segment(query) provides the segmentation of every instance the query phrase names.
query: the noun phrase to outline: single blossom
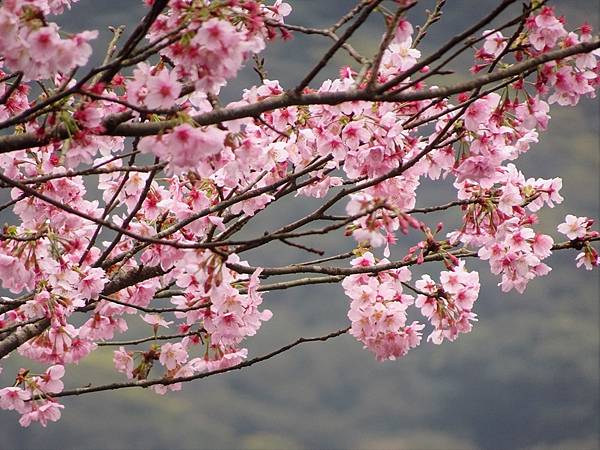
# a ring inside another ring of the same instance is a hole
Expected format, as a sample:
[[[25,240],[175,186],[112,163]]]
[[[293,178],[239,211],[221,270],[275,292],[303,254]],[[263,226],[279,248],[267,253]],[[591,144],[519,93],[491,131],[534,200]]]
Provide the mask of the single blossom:
[[[585,237],[587,231],[588,221],[588,217],[577,217],[570,214],[565,216],[565,222],[558,225],[557,230],[561,233],[565,235],[572,240]]]

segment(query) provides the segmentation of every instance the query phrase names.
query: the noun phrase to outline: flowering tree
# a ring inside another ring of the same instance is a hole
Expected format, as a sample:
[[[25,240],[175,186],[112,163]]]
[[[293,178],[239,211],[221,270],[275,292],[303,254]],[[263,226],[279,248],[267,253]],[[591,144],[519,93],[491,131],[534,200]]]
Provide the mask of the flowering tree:
[[[0,407],[20,412],[22,426],[59,420],[62,397],[130,387],[150,387],[158,393],[181,389],[182,383],[257,364],[303,343],[351,334],[380,360],[397,359],[426,340],[439,345],[471,330],[480,286],[478,273],[467,268],[468,258],[486,259],[502,290],[523,292],[529,281],[552,270],[543,262],[554,250],[577,249],[576,264],[591,270],[600,260],[591,243],[600,239],[591,219],[569,215],[556,227],[564,242],[535,231],[538,210],[561,202],[561,179],[526,178],[513,163],[549,124],[549,105],[575,106],[582,95],[593,96],[600,79],[600,42],[587,23],[572,31],[545,1],[533,0],[518,10],[515,0],[507,0],[426,57],[416,48],[440,18],[446,1],[438,0],[421,25],[413,27],[405,15],[418,1],[362,0],[326,30],[285,24],[292,7],[280,0],[147,0],[148,13],[125,40],[123,28],[116,28],[102,65],[84,71],[97,31],[63,34],[50,18],[70,6],[71,0],[6,0],[0,6],[0,184],[11,194],[0,210],[13,209],[14,223],[5,225],[0,236],[0,282],[13,296],[0,299],[0,358],[16,353],[49,366],[41,375],[22,368],[8,387],[0,389]],[[263,293],[319,283],[340,283],[348,299],[350,327],[314,338],[303,338],[250,360],[242,343],[273,316],[263,305]],[[332,46],[296,86],[286,89],[266,77],[260,54],[270,40],[290,38],[292,33],[318,34],[331,40]],[[114,346],[114,367],[128,380],[65,390],[61,380],[66,369],[102,346]],[[322,205],[309,214],[256,237],[245,232],[248,224],[273,204],[292,201],[294,195],[322,199]],[[259,267],[243,260],[245,252],[279,242],[314,255],[279,267]],[[261,84],[245,89],[239,101],[222,105],[218,93],[245,63],[255,65]],[[385,25],[378,49],[362,56],[348,41],[372,14],[381,16]],[[456,201],[416,209],[418,185],[451,180],[456,191]],[[330,256],[298,239],[341,232],[354,242],[355,250]],[[356,62],[319,87],[310,85],[338,50],[347,52]],[[473,47],[476,51],[468,80],[455,84],[445,82],[448,64]],[[445,212],[461,224],[440,234],[445,225],[430,226],[427,213]],[[136,314],[147,324],[148,338],[122,338]],[[390,254],[401,234],[414,245],[397,261]],[[431,263],[431,273],[411,283],[411,266]],[[331,213],[340,203],[346,206],[343,216]],[[513,14],[505,23],[496,23],[500,14]]]

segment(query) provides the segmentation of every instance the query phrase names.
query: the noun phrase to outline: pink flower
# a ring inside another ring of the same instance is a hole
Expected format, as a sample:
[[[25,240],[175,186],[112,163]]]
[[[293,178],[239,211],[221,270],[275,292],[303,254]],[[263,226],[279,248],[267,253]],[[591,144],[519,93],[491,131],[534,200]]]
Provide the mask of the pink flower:
[[[167,109],[173,107],[181,91],[181,85],[177,80],[177,74],[173,71],[169,72],[167,69],[163,69],[155,76],[150,76],[146,84],[148,92],[145,99],[146,106],[151,109]]]
[[[54,422],[58,421],[61,416],[60,408],[61,410],[65,406],[54,401],[47,401],[47,402],[22,416],[19,422],[23,427],[28,427],[32,422],[37,421],[44,427],[46,427],[49,421]]]
[[[106,282],[105,274],[103,269],[99,268],[90,268],[88,271],[86,276],[82,278],[79,284],[79,291],[83,298],[88,299],[96,299],[103,289]]]
[[[201,27],[196,34],[194,40],[201,43],[207,50],[218,52],[223,52],[222,55],[225,56],[232,50],[231,46],[234,46],[239,38],[237,31],[230,23],[216,18],[213,18],[203,23]]]
[[[419,50],[412,48],[412,42],[410,38],[390,44],[389,48],[386,52],[382,61],[383,65],[398,71],[404,71],[414,66],[417,61],[421,56],[421,52]]]
[[[467,109],[464,115],[464,120],[465,128],[470,131],[477,131],[481,125],[487,125],[492,113],[497,107],[501,97],[495,93],[491,93],[473,102]]]
[[[73,114],[73,118],[80,124],[86,128],[96,128],[101,125],[104,112],[101,106],[94,103],[86,103],[83,107],[79,109]]]
[[[98,30],[93,30],[91,31],[84,31],[77,34],[66,43],[69,44],[71,55],[73,65],[82,66],[86,64],[92,53],[92,48],[88,41],[98,38]]]
[[[513,207],[520,205],[523,201],[520,191],[518,187],[512,184],[507,184],[503,189],[502,194],[499,200],[498,207],[499,210],[510,216],[513,214]]]
[[[483,48],[486,54],[490,55],[494,58],[498,56],[503,52],[506,47],[506,38],[499,32],[490,33],[490,30],[486,30],[483,35],[486,35],[484,43]]]
[[[546,129],[549,121],[550,116],[548,115],[549,109],[548,103],[540,99],[537,97],[531,97],[525,102],[516,107],[515,111],[519,119],[523,122],[523,126],[529,129],[532,129],[539,126],[542,129]]]
[[[40,28],[32,33],[28,36],[29,50],[31,57],[37,61],[45,61],[52,58],[57,49],[60,44],[60,38],[58,34],[58,28],[55,23],[49,26]]]
[[[600,266],[600,256],[595,249],[586,249],[586,251],[579,253],[576,257],[576,266],[579,267],[584,266],[588,270],[593,270],[594,267]]]
[[[168,328],[168,326],[174,322],[170,321],[167,321],[161,318],[162,317],[158,314],[146,314],[140,317],[147,323],[151,325],[156,329],[161,326],[167,328]]]
[[[16,410],[19,412],[24,412],[26,409],[25,405],[25,401],[30,399],[31,395],[30,392],[24,390],[18,387],[7,387],[0,390],[0,408],[7,410]]]
[[[134,361],[130,352],[125,351],[123,347],[119,347],[119,350],[114,350],[113,360],[115,367],[117,371],[125,374],[129,379],[133,378],[133,373]]]
[[[287,3],[280,0],[276,0],[274,4],[265,8],[267,12],[268,12],[266,16],[273,20],[282,21],[284,17],[288,16],[292,12],[292,7]]]
[[[562,24],[555,16],[552,8],[546,6],[542,8],[541,14],[535,17],[534,21],[528,23],[532,28],[529,38],[530,42],[536,50],[541,51],[554,47],[559,39],[567,34]]]
[[[532,242],[531,243],[531,247],[535,255],[541,259],[545,259],[547,257],[551,255],[551,249],[554,243],[552,237],[542,234],[536,234]]]
[[[565,222],[558,225],[557,230],[561,233],[565,235],[571,240],[585,237],[587,230],[588,217],[577,217],[570,214],[565,217]]]
[[[140,149],[144,152],[151,152],[162,159],[168,160],[171,171],[177,173],[187,170],[196,170],[202,176],[209,176],[225,162],[226,153],[224,148],[225,132],[216,128],[195,128],[188,124],[183,124],[174,128],[172,132],[159,138],[150,137],[142,139],[140,143]]]
[[[188,358],[188,354],[187,352],[181,343],[177,343],[173,344],[167,343],[162,345],[159,359],[160,363],[164,366],[169,370],[174,370],[177,366],[186,362]]]
[[[60,379],[64,376],[65,370],[63,365],[55,365],[48,368],[43,376],[41,376],[38,384],[39,388],[45,392],[50,393],[57,393],[62,391],[64,387],[63,383]]]

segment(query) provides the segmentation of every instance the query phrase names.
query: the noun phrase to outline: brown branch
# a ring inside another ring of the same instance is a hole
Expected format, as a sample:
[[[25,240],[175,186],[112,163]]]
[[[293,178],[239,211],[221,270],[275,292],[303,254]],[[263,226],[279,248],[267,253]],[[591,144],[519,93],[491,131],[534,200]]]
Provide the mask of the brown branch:
[[[37,336],[46,330],[50,325],[50,320],[46,318],[41,321],[34,324],[30,324],[22,327],[8,336],[0,340],[0,358],[7,355],[32,338]]]
[[[15,81],[14,81],[0,98],[0,105],[4,104],[9,100],[11,96],[19,87],[23,77],[23,72],[19,71],[12,75],[15,77]]]
[[[269,25],[309,35],[320,35],[328,37],[336,42],[338,42],[340,38],[334,32],[329,29],[319,29],[277,22],[267,21]],[[341,47],[354,59],[361,64],[368,62],[356,49],[346,42],[344,42]]]
[[[125,43],[122,49],[117,55],[116,61],[123,62],[131,55],[135,48],[146,35],[155,21],[165,8],[168,6],[169,0],[155,0],[151,7],[150,11],[146,15]],[[120,64],[116,64],[111,68],[103,73],[99,81],[109,85],[113,78],[121,68]]]
[[[101,168],[101,167],[117,159],[131,155],[123,155],[100,164],[91,168],[78,171],[69,171],[62,173],[57,173],[45,175],[34,178],[27,178],[19,181],[24,184],[38,184],[61,178],[71,178],[81,176],[108,174],[122,172],[139,172],[141,173],[150,172],[157,169],[163,169],[168,164],[164,162],[157,164],[145,166],[135,166],[106,168]],[[1,185],[0,187],[5,187],[7,186]]]
[[[383,0],[371,0],[369,4],[362,11],[354,22],[346,30],[330,49],[325,53],[321,59],[313,68],[296,87],[293,91],[297,94],[302,92],[322,69],[327,65],[330,60],[337,51],[367,19],[371,13]]]
[[[372,266],[345,268],[320,266],[316,265],[292,265],[280,267],[268,268],[262,268],[261,276],[272,276],[296,274],[301,273],[314,273],[343,276],[365,273],[373,274],[392,269],[410,266],[417,264],[417,258],[415,257],[410,259]],[[431,254],[424,258],[424,262],[441,261],[445,259],[447,253],[459,258],[470,257],[475,257],[479,253],[463,248],[454,251]],[[228,263],[227,266],[231,269],[239,273],[252,274],[258,268],[239,264]],[[551,250],[559,250],[577,248],[581,246],[581,242],[577,241],[566,241],[552,246]],[[591,242],[600,240],[600,236],[586,239],[586,241]]]
[[[67,390],[52,395],[53,398],[72,396],[76,396],[90,393],[127,388],[138,387],[144,388],[156,385],[169,385],[177,383],[186,382],[209,377],[211,376],[245,368],[272,358],[282,353],[286,352],[299,345],[311,342],[322,342],[339,336],[349,331],[349,327],[318,337],[304,338],[300,338],[293,342],[267,354],[249,360],[227,368],[219,369],[186,377],[164,378],[152,380],[136,381],[109,384],[105,385]]]
[[[16,323],[9,326],[3,327],[5,328],[0,328],[0,336],[6,333],[11,332],[17,329],[18,328],[26,326],[32,324],[34,324],[42,320],[43,320],[43,316],[42,318],[35,318],[31,319],[21,322],[16,322]]]
[[[425,22],[422,26],[417,27],[417,33],[413,42],[412,47],[416,48],[427,34],[430,27],[441,19],[442,15],[442,10],[447,0],[436,0],[435,6],[432,11],[426,10],[427,18]]]
[[[371,74],[367,84],[367,90],[373,90],[376,84],[379,70],[382,59],[385,52],[388,48],[396,33],[399,22],[405,12],[417,4],[417,1],[414,1],[403,7],[398,8],[390,24],[380,43],[378,51],[373,60],[371,67]]]
[[[209,302],[197,306],[185,308],[151,308],[135,305],[112,298],[101,294],[100,299],[123,306],[129,307],[143,312],[150,313],[182,312],[183,313],[193,311],[209,307],[213,304]]]
[[[408,78],[419,71],[424,67],[441,58],[445,53],[471,35],[488,24],[493,20],[505,9],[517,0],[503,0],[500,5],[475,24],[451,39],[444,45],[435,52],[422,60],[409,69],[393,78],[385,83],[377,87],[377,92],[382,93],[397,85],[402,81]]]
[[[336,23],[329,28],[330,31],[335,32],[345,24],[350,21],[358,14],[369,4],[371,0],[361,0],[347,13],[340,18]]]
[[[134,219],[141,208],[152,186],[155,176],[160,169],[154,169],[150,173],[143,189],[136,203],[129,214],[122,223],[120,227],[124,230],[127,229],[132,220]],[[118,232],[112,241],[107,247],[94,264],[94,267],[99,267],[105,259],[109,256],[112,251],[118,244],[123,236],[123,232]],[[155,166],[158,165],[159,160],[155,157]]]
[[[290,239],[283,238],[279,238],[280,241],[285,244],[289,246],[293,247],[306,251],[310,253],[314,253],[322,256],[325,252],[323,250],[317,249],[300,244],[289,240]]]
[[[372,93],[358,89],[334,92],[325,92],[298,94],[286,93],[251,104],[233,108],[219,109],[197,115],[192,118],[200,127],[249,117],[269,111],[290,106],[311,105],[335,105],[346,102],[359,101],[406,102],[446,97],[484,86],[490,83],[518,75],[547,62],[561,59],[578,54],[590,52],[600,47],[600,39],[596,39],[569,47],[549,52],[513,65],[508,68],[488,74],[478,76],[468,81],[445,87],[436,87],[389,95]],[[122,113],[108,117],[104,123],[107,135],[137,137],[155,135],[163,132],[177,125],[177,121],[171,120],[156,122],[132,123],[123,123],[131,118],[131,113]],[[43,139],[33,133],[25,133],[18,135],[0,136],[0,153],[46,145],[51,140],[68,138],[67,130],[60,126]]]
[[[129,173],[127,172],[124,176],[119,185],[106,205],[102,214],[101,220],[106,220],[113,209],[117,204],[117,200],[129,178]],[[80,258],[79,262],[80,266],[86,258],[88,254],[94,246],[97,238],[102,230],[102,224],[97,224],[97,226],[87,245],[86,249]],[[134,163],[138,151],[137,146],[139,139],[135,139],[133,143],[133,147],[135,151],[130,157],[129,162],[130,167]]]
[[[151,336],[143,338],[126,341],[118,341],[98,342],[97,345],[100,346],[117,346],[138,345],[142,343],[153,341],[177,339],[194,335],[198,335],[205,330],[199,330],[186,333],[170,335]]]

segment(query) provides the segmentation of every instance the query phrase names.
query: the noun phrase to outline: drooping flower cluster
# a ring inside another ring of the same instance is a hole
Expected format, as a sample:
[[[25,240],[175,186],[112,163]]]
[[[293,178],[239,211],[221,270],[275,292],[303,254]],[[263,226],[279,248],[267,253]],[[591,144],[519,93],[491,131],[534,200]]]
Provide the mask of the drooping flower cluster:
[[[570,214],[565,217],[565,222],[558,225],[557,230],[569,239],[578,243],[578,248],[584,250],[576,256],[576,263],[577,267],[585,266],[586,270],[591,270],[595,267],[600,266],[600,256],[597,250],[590,245],[587,239],[599,237],[600,233],[596,231],[589,231],[595,220],[585,217],[577,217]]]
[[[181,263],[176,265],[176,270],[181,271],[182,275],[177,278],[176,284],[185,289],[186,297],[173,297],[173,302],[179,306],[189,308],[193,305],[203,304],[207,306],[187,316],[187,324],[193,323],[198,317],[202,319],[205,331],[210,335],[210,344],[219,356],[234,352],[245,337],[255,335],[262,322],[271,319],[272,313],[268,310],[261,311],[258,309],[262,302],[262,294],[258,291],[260,270],[258,270],[248,279],[228,269],[222,265],[211,256],[199,256],[195,253],[187,253]],[[241,294],[239,289],[234,285],[243,283],[246,287],[246,294]],[[232,255],[224,265],[230,262],[239,263],[239,258]],[[201,284],[198,280],[207,280]],[[178,317],[184,317],[180,312]]]
[[[185,295],[173,296],[172,303],[178,308],[174,315],[180,322],[179,328],[186,337],[180,342],[152,346],[149,351],[129,352],[122,347],[114,353],[115,368],[130,378],[146,379],[156,360],[166,369],[165,378],[177,378],[228,367],[243,361],[249,352],[238,345],[248,336],[254,336],[263,322],[271,319],[271,311],[258,309],[262,302],[262,295],[258,292],[260,271],[255,272],[250,278],[240,277],[213,258],[187,252],[172,272],[176,285],[184,290]],[[138,290],[121,297],[122,305],[147,306],[154,294],[142,292]],[[172,321],[167,321],[156,315],[148,314],[142,318],[152,326],[156,336],[159,327],[168,328]],[[153,386],[158,393],[181,389],[180,383],[166,385]],[[133,312],[126,306],[120,307],[106,302],[104,310],[111,309],[115,313]],[[198,346],[204,347],[203,356],[190,359],[189,354]],[[245,285],[246,293],[242,295],[235,285]],[[240,262],[236,257],[231,262]]]
[[[366,348],[373,352],[378,360],[393,360],[407,354],[409,350],[419,345],[421,338],[421,331],[425,326],[417,322],[413,322],[407,325],[407,317],[406,308],[415,302],[413,297],[403,293],[402,283],[410,281],[411,275],[409,269],[405,268],[382,271],[375,275],[363,274],[350,275],[341,282],[346,294],[352,300],[348,314],[352,326],[349,333],[363,343]],[[375,259],[371,252],[367,252],[351,261],[353,267],[368,267],[377,265]],[[381,260],[378,264],[386,264],[388,260]]]
[[[467,271],[463,260],[459,265],[454,267],[452,271],[441,271],[440,276],[440,284],[435,283],[429,275],[425,275],[414,284],[422,293],[417,296],[415,306],[420,308],[421,312],[430,322],[435,329],[429,336],[427,340],[440,345],[444,340],[453,341],[462,333],[469,333],[472,329],[472,322],[477,320],[476,314],[472,312],[473,306],[478,297],[480,288],[479,273],[472,271]]]
[[[530,223],[521,221],[517,217],[504,222],[498,229],[496,236],[480,249],[478,254],[481,259],[489,261],[491,272],[497,275],[502,275],[501,286],[503,292],[507,292],[514,288],[519,292],[523,293],[529,281],[536,277],[546,275],[552,269],[541,261],[549,256],[554,242],[551,237],[543,234],[537,234],[529,227]]]
[[[50,363],[76,363],[96,347],[93,341],[83,336],[67,321],[75,310],[98,298],[107,281],[104,269],[91,267],[88,259],[97,256],[100,251],[96,248],[86,251],[86,245],[94,230],[93,224],[62,209],[34,197],[17,201],[14,210],[21,220],[21,225],[5,228],[5,233],[10,237],[0,244],[0,279],[2,287],[16,294],[26,291],[21,308],[10,310],[0,316],[2,326],[13,326],[21,322],[49,319],[52,326],[47,331],[19,348],[19,352],[31,358]],[[73,178],[60,178],[46,183],[39,191],[59,204],[69,204],[81,211],[92,215],[96,213],[97,203],[84,200],[85,190],[81,177]],[[19,199],[19,193],[16,189],[13,193],[15,200]]]
[[[61,379],[66,371],[62,365],[52,365],[41,375],[30,375],[28,371],[21,371],[18,375],[14,386],[0,389],[0,409],[15,410],[22,415],[19,423],[26,428],[33,422],[38,422],[45,428],[49,422],[57,422],[61,416],[61,409],[65,407],[53,399],[51,395],[61,392],[64,386]]]

